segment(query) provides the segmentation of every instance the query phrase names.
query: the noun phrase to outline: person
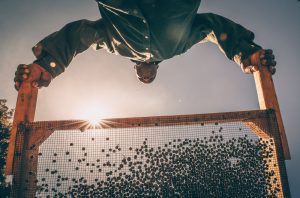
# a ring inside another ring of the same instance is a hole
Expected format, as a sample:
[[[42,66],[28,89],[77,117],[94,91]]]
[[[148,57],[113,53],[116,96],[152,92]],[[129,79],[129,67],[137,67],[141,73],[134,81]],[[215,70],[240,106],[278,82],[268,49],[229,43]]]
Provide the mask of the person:
[[[30,80],[35,87],[47,87],[50,83],[52,79],[64,72],[75,56],[92,46],[97,50],[104,49],[111,53],[129,58],[133,62],[137,77],[143,83],[151,83],[155,79],[159,65],[162,61],[184,53],[194,45],[208,41],[215,43],[225,55],[239,65],[244,73],[252,73],[264,66],[268,67],[271,73],[274,74],[276,70],[276,62],[272,50],[262,48],[254,42],[254,33],[238,24],[224,17],[211,13],[198,14],[197,11],[202,0],[171,0],[167,1],[161,0],[96,0],[102,18],[96,21],[82,20],[69,23],[60,30],[51,34],[36,44],[32,49],[36,59],[33,63],[28,65],[24,64],[19,65],[15,74],[15,87],[17,91],[24,80]]]

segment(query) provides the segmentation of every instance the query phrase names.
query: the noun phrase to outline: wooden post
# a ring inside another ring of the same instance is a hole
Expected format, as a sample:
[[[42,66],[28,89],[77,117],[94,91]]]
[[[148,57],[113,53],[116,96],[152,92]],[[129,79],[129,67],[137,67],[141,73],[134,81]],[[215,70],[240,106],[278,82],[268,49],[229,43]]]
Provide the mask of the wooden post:
[[[13,171],[13,164],[15,149],[16,138],[16,134],[18,129],[18,125],[23,122],[33,122],[35,113],[37,99],[38,89],[33,87],[32,87],[30,82],[23,82],[21,87],[18,93],[18,95],[14,117],[12,129],[10,135],[8,151],[6,163],[5,175],[12,175]]]
[[[283,122],[280,111],[279,104],[277,98],[274,84],[272,78],[272,76],[267,67],[262,67],[259,71],[255,72],[254,71],[254,76],[258,97],[260,108],[260,109],[264,110],[265,109],[274,109],[275,111],[277,121],[279,129],[281,141],[284,153],[284,157],[286,160],[290,160],[291,158],[290,154],[287,140],[284,127]]]

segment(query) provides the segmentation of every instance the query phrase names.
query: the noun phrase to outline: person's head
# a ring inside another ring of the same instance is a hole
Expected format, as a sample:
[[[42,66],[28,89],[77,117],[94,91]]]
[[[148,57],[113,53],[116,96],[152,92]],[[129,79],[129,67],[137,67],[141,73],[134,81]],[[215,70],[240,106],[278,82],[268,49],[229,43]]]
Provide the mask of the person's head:
[[[146,84],[148,84],[154,81],[155,78],[157,73],[157,70],[159,66],[157,62],[149,62],[151,63],[143,62],[134,62],[136,63],[134,67],[134,70],[135,68],[137,78],[142,82]]]

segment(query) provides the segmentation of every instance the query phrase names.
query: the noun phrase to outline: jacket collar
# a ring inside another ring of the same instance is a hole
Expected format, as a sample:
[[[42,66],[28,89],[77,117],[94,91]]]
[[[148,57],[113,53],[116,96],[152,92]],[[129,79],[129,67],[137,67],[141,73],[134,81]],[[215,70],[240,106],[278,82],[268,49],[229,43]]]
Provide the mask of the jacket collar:
[[[144,17],[140,9],[137,5],[136,0],[96,0],[100,6],[102,6],[107,9],[112,11],[116,11],[131,15],[139,17],[144,19]]]

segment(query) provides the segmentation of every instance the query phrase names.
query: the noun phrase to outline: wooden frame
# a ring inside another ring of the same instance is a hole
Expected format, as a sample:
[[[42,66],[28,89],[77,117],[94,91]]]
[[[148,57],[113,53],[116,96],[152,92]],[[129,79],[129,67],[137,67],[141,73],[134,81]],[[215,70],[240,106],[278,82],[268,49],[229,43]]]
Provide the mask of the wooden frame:
[[[39,148],[43,143],[54,131],[69,130],[81,130],[84,134],[84,130],[102,128],[126,128],[149,127],[176,126],[202,124],[200,125],[212,124],[217,125],[222,123],[237,122],[242,122],[260,137],[266,140],[270,138],[274,138],[276,151],[272,164],[278,164],[272,168],[277,170],[275,172],[280,180],[280,192],[278,193],[278,197],[290,197],[289,187],[287,177],[283,152],[274,110],[258,110],[254,111],[232,112],[225,113],[203,114],[168,116],[128,118],[105,119],[101,121],[97,127],[89,125],[88,121],[80,120],[50,121],[34,122],[19,125],[16,137],[16,142],[13,171],[14,183],[12,197],[34,197],[36,192],[38,155]]]
[[[12,131],[11,132],[10,141],[7,158],[5,174],[14,176],[13,181],[13,186],[12,197],[35,197],[31,190],[24,192],[20,189],[36,189],[35,176],[37,168],[38,146],[53,133],[54,129],[79,129],[84,130],[89,128],[88,124],[81,120],[73,121],[39,122],[33,123],[37,99],[37,88],[33,88],[29,82],[22,83],[18,96]],[[281,115],[271,74],[265,67],[259,71],[254,73],[254,77],[258,94],[260,109],[274,109],[275,114],[269,112],[273,110],[259,111],[252,111],[225,113],[171,116],[177,123],[185,124],[217,122],[224,122],[243,121],[249,127],[255,131],[258,136],[263,138],[270,137],[275,137],[277,153],[277,159],[280,170],[280,176],[282,185],[282,197],[290,197],[284,160],[290,159],[290,155],[287,141]],[[124,127],[157,126],[168,126],[176,123],[170,121],[170,116],[159,116],[160,117],[142,118],[131,118],[111,119],[103,120],[100,127],[104,128],[115,127],[120,128]],[[275,122],[279,130],[276,127],[269,130],[265,122]],[[29,173],[32,178],[26,181],[24,173]],[[269,116],[268,120],[260,121],[258,118]],[[26,129],[29,125],[29,130]]]

